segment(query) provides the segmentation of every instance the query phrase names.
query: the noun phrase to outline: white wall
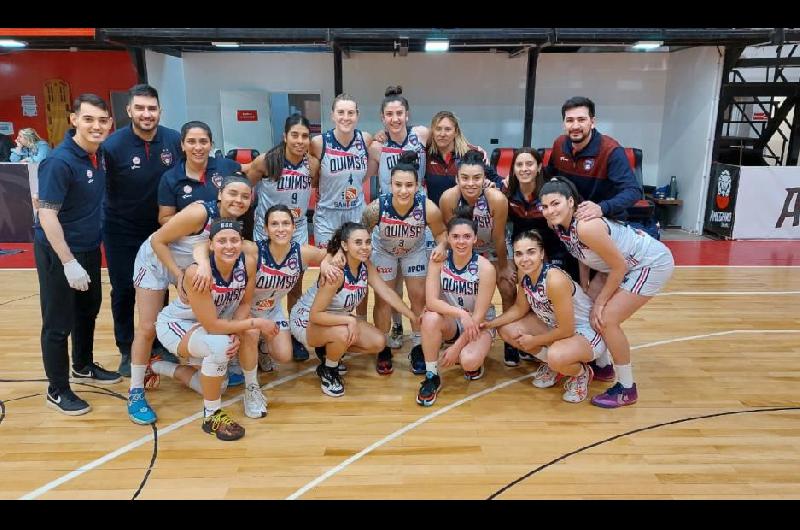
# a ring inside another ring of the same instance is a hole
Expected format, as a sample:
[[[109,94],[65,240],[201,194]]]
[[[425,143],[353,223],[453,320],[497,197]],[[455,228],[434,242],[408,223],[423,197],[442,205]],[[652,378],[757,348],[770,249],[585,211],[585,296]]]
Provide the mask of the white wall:
[[[465,135],[470,142],[484,147],[488,152],[499,146],[518,146],[522,144],[527,60],[525,55],[511,59],[504,53],[457,53],[435,54],[413,53],[405,57],[392,57],[391,53],[381,54],[355,53],[343,60],[343,90],[355,97],[359,105],[360,115],[359,127],[370,132],[381,129],[380,106],[387,86],[400,84],[410,105],[411,124],[429,127],[432,116],[438,111],[449,110],[457,116]],[[329,113],[331,100],[323,98],[323,129],[331,128]],[[499,145],[489,145],[490,138],[498,139]]]
[[[555,138],[562,133],[561,105],[571,96],[586,96],[596,103],[597,130],[612,137],[626,147],[637,147],[643,150],[643,184],[655,185],[659,171],[659,164],[666,79],[670,64],[670,53],[612,53],[590,54],[558,54],[544,53],[539,56],[537,72],[532,144],[536,147],[551,147]]]
[[[146,50],[145,58],[148,83],[159,91],[159,98],[162,109],[161,125],[178,130],[188,121],[186,101],[187,94],[184,73],[184,63],[183,59]]]
[[[704,213],[706,193],[711,164],[711,152],[716,121],[723,58],[715,46],[689,49],[670,54],[670,66],[666,81],[665,102],[660,149],[660,165],[656,181],[660,186],[668,183],[671,175],[676,175],[678,182],[679,196],[684,202],[672,218],[683,228],[695,232],[702,231],[702,217]]]
[[[317,53],[217,52],[213,53],[187,53],[182,56],[185,76],[187,114],[192,119],[206,122],[212,130],[216,148],[221,149],[224,141],[220,113],[220,90],[256,90],[294,92],[321,92],[323,102],[333,100],[333,55],[329,53]],[[271,146],[251,146],[263,152]]]

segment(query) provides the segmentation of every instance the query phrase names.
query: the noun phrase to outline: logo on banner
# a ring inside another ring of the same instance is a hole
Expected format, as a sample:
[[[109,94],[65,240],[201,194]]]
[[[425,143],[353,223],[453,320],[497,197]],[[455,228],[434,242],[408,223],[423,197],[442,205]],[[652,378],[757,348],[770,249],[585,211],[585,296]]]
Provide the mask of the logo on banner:
[[[787,196],[783,206],[781,214],[776,223],[775,228],[781,228],[787,217],[792,217],[793,221],[792,226],[796,226],[800,225],[800,187],[796,188],[786,188]],[[789,209],[792,199],[794,199],[794,210]]]
[[[715,202],[718,208],[722,209],[726,209],[730,202],[730,196],[732,179],[730,173],[727,169],[723,169],[718,177],[717,188],[717,194],[715,198]]]

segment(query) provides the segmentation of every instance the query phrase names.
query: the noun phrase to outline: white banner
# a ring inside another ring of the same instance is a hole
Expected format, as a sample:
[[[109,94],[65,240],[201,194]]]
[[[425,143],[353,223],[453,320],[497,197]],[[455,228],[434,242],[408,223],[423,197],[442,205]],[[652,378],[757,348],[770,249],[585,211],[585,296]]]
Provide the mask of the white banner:
[[[800,239],[800,166],[766,166],[762,167],[742,166],[740,171],[737,201],[734,217],[733,239]]]

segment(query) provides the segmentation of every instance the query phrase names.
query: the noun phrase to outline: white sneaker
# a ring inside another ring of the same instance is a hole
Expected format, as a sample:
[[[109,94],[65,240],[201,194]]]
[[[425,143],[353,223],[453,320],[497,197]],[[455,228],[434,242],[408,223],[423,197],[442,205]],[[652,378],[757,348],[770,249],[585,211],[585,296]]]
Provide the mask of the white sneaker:
[[[246,416],[252,418],[264,418],[267,414],[267,401],[260,388],[257,384],[252,383],[246,386],[244,397],[244,411]]]
[[[559,373],[551,369],[547,363],[541,363],[533,378],[532,385],[540,389],[549,388],[555,385],[557,378],[558,380]]]
[[[262,372],[266,373],[271,372],[275,370],[275,366],[274,362],[271,357],[268,353],[259,352],[258,357],[258,365]]]
[[[585,365],[582,375],[569,377],[564,385],[565,391],[562,397],[563,400],[571,403],[579,403],[585,400],[588,396],[588,386],[593,378],[593,371],[589,366]]]

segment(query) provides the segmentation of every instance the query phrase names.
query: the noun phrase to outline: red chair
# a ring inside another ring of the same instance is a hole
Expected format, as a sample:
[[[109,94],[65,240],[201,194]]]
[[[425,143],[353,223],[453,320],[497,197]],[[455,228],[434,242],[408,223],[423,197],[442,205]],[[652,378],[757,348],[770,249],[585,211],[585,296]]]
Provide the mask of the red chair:
[[[260,154],[258,150],[252,149],[248,149],[240,148],[238,149],[232,149],[227,153],[225,157],[229,159],[233,160],[241,164],[245,164],[251,162]]]
[[[511,169],[511,165],[514,154],[516,150],[515,148],[504,147],[500,148],[495,148],[492,153],[490,159],[490,164],[495,170],[498,175],[505,179],[509,176]]]

